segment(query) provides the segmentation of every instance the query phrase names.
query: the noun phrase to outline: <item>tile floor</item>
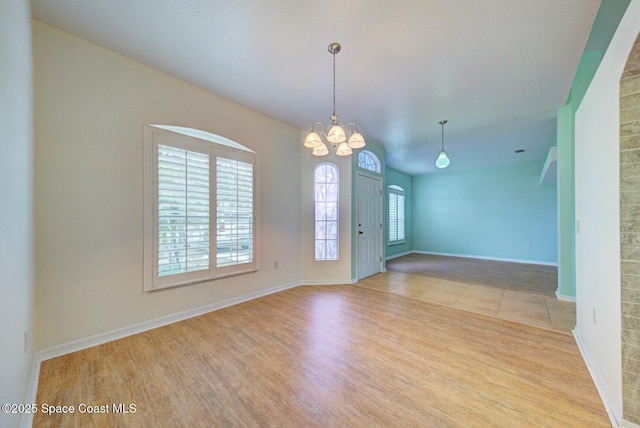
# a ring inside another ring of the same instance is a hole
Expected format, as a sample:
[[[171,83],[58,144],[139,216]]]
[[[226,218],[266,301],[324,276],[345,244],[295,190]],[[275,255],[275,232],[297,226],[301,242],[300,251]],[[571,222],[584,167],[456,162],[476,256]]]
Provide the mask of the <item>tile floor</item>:
[[[402,295],[444,305],[539,327],[567,333],[571,333],[575,325],[575,303],[559,301],[555,297],[510,290],[483,285],[446,280],[438,278],[388,271],[361,280],[356,285],[368,288]]]

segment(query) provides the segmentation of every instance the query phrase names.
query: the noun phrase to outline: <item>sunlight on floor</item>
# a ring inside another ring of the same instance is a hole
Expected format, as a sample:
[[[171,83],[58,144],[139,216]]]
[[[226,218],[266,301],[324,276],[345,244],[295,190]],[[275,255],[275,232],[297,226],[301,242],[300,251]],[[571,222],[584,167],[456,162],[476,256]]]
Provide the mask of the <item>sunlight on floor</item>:
[[[432,277],[387,271],[361,280],[355,285],[371,289],[398,294],[435,303],[483,314],[538,327],[549,329],[566,333],[570,333],[575,326],[575,303],[560,301],[554,297],[517,291],[477,284],[453,281]]]

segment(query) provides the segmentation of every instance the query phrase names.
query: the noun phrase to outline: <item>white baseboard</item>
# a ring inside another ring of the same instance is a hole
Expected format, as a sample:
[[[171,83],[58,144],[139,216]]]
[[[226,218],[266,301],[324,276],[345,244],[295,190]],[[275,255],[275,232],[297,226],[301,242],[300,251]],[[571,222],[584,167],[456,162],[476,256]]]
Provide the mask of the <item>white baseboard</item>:
[[[558,300],[563,301],[576,303],[576,299],[575,296],[570,296],[561,294],[557,289],[555,293]]]
[[[36,404],[37,393],[38,383],[40,371],[40,365],[41,361],[36,354],[34,357],[31,370],[29,383],[25,399],[25,403]],[[28,428],[32,427],[33,423],[33,414],[29,413],[24,413],[21,420],[20,427],[23,428]]]
[[[628,421],[623,419],[620,424],[620,428],[640,428],[640,425]]]
[[[300,285],[344,285],[353,284],[357,282],[357,279],[353,279],[343,280],[310,280],[300,281]]]
[[[36,399],[41,363],[46,360],[68,354],[146,331],[191,318],[241,303],[298,286],[303,283],[294,282],[251,293],[222,301],[172,314],[133,325],[69,342],[64,344],[36,352],[31,372],[26,399],[26,403],[36,403]],[[21,423],[22,428],[32,427],[33,415],[24,414]]]
[[[548,262],[532,260],[515,259],[507,258],[490,257],[486,256],[470,255],[460,254],[444,253],[424,251],[412,251],[412,253],[444,256],[485,260],[499,261],[516,263],[529,264],[549,266],[556,266],[559,264],[556,262]]]
[[[118,329],[80,339],[39,351],[36,354],[36,360],[43,361],[115,340],[187,319],[191,318],[271,294],[302,285],[298,282],[294,282],[255,292],[199,307],[190,309]]]
[[[573,329],[573,335],[585,363],[602,401],[610,421],[613,427],[624,427],[627,422],[622,420],[621,411],[615,408],[614,404],[613,396],[603,376],[595,363],[590,358],[578,333]]]
[[[414,253],[414,251],[408,251],[404,252],[385,257],[385,261],[390,260],[407,255]]]

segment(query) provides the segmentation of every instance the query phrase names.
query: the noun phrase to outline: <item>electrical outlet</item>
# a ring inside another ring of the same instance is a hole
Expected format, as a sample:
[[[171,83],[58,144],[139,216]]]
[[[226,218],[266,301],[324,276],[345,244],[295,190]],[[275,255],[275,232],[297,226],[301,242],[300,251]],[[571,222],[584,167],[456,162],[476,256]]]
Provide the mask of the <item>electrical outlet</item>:
[[[532,244],[529,243],[525,244],[525,250],[531,250],[531,245]]]

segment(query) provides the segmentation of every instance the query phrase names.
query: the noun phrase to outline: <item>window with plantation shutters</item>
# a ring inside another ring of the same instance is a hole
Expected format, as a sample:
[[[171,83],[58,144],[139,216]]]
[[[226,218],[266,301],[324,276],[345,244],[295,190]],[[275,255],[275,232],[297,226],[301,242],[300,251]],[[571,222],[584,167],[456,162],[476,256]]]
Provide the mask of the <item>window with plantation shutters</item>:
[[[388,244],[390,245],[404,243],[405,241],[405,193],[403,189],[397,186],[393,185],[388,187]]]
[[[216,161],[216,183],[217,188],[216,207],[217,214],[216,227],[216,237],[217,253],[216,266],[221,267],[251,262],[253,258],[253,164],[245,162],[218,157]]]
[[[215,279],[221,277],[255,271],[257,267],[256,242],[257,206],[256,177],[257,159],[253,151],[233,141],[204,131],[174,126],[150,125],[145,128],[144,149],[145,160],[144,245],[144,290],[152,290]]]
[[[209,155],[164,145],[158,145],[157,151],[158,235],[158,276],[164,276],[209,269],[210,204],[209,195]]]

